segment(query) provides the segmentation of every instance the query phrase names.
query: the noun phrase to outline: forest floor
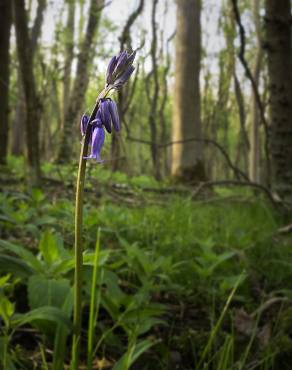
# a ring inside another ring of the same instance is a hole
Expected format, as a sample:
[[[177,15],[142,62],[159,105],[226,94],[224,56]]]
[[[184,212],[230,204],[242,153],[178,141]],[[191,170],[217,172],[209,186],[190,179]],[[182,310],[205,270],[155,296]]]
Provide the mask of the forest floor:
[[[87,341],[90,331],[89,319],[94,265],[97,272],[95,284],[96,291],[93,348],[93,369],[125,370],[129,368],[138,370],[265,369],[285,370],[292,369],[292,245],[291,222],[291,214],[283,214],[261,191],[247,188],[229,188],[220,186],[198,193],[195,188],[178,186],[166,182],[160,183],[147,176],[129,177],[121,173],[113,173],[98,166],[90,166],[86,182],[84,216],[84,252],[82,361],[85,365],[88,360]],[[48,163],[43,166],[44,180],[42,187],[29,193],[25,191],[23,164],[14,159],[6,172],[0,171],[0,364],[8,369],[63,369],[70,361],[70,354],[73,274],[74,210],[75,167],[69,166],[58,167]],[[100,228],[100,243],[96,240]]]

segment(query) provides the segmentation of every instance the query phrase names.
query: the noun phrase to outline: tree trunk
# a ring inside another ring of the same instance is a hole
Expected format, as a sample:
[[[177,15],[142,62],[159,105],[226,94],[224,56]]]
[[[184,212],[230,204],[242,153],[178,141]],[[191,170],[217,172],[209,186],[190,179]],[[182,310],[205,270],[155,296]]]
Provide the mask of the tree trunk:
[[[89,18],[85,36],[81,46],[80,51],[78,56],[76,76],[72,90],[70,95],[69,104],[66,111],[63,130],[61,134],[60,145],[58,156],[58,162],[67,162],[71,159],[73,138],[77,132],[77,127],[79,127],[79,117],[84,99],[89,80],[89,69],[91,62],[93,45],[95,36],[99,23],[101,11],[104,5],[104,0],[91,0],[89,14]]]
[[[157,144],[158,137],[157,122],[157,112],[159,92],[159,86],[157,64],[157,33],[156,14],[157,10],[158,0],[153,0],[152,14],[151,18],[152,30],[152,37],[151,48],[150,52],[152,64],[152,69],[150,73],[153,78],[153,88],[150,97],[150,104],[149,115],[148,120],[150,128],[151,144],[151,155],[154,173],[155,178],[159,180],[161,178],[160,169],[160,159],[159,150]]]
[[[67,0],[68,6],[68,15],[66,27],[65,32],[65,62],[64,69],[63,92],[63,110],[64,114],[63,123],[65,119],[65,113],[67,109],[70,95],[70,89],[71,75],[72,63],[74,55],[74,32],[75,10],[75,0]]]
[[[26,126],[25,121],[26,117],[25,108],[25,99],[23,90],[21,73],[18,70],[17,79],[18,89],[17,94],[15,114],[13,119],[12,130],[12,145],[11,150],[13,155],[18,156],[22,155],[24,151],[24,135],[19,135],[19,132],[24,132]],[[30,52],[33,59],[34,57],[38,44],[38,40],[41,34],[41,29],[43,21],[43,17],[47,2],[46,0],[39,0],[35,20],[33,26],[31,30],[30,45]]]
[[[269,84],[270,112],[271,125],[270,140],[272,160],[272,179],[274,190],[284,199],[292,200],[292,99],[292,81],[291,60],[292,56],[291,43],[291,7],[290,0],[283,0],[279,1],[271,0],[266,0],[266,15],[265,20],[267,41],[266,44],[268,60]]]
[[[237,167],[240,167],[241,161],[242,160],[244,171],[246,174],[248,171],[248,153],[250,145],[247,134],[245,126],[246,126],[246,121],[245,104],[244,95],[241,88],[240,83],[236,74],[236,72],[234,69],[234,87],[235,95],[238,107],[239,117],[240,129],[240,133],[238,143],[236,158],[235,163]]]
[[[122,31],[120,38],[119,36],[120,44],[120,53],[127,47],[128,51],[132,50],[131,28],[136,20],[143,10],[144,6],[144,0],[140,0],[137,7],[129,16]],[[112,171],[125,170],[129,171],[129,164],[127,160],[128,159],[121,161],[121,141],[118,132],[117,134],[114,130],[111,135],[111,167]],[[124,122],[125,116],[128,110],[132,97],[130,86],[130,80],[123,88],[118,91],[118,106],[120,121],[122,125]],[[127,159],[127,152],[126,157]]]
[[[260,182],[260,148],[259,125],[260,121],[258,105],[253,89],[252,90],[252,101],[251,120],[250,143],[250,165],[249,167],[250,179],[255,182]],[[259,82],[262,59],[261,35],[260,12],[260,0],[252,0],[251,5],[253,9],[253,14],[255,26],[256,34],[256,49],[257,47],[254,66],[253,71],[253,78],[258,87]]]
[[[173,116],[172,141],[183,141],[192,138],[201,138],[200,105],[200,89],[199,84],[200,64],[201,48],[200,1],[196,0],[177,0],[177,22],[176,45],[176,57],[175,78],[174,99]],[[188,142],[173,145],[172,150],[172,163],[171,172],[174,177],[183,181],[193,181],[205,179],[205,172],[203,162],[202,149],[202,145],[198,143]]]
[[[20,75],[20,71],[18,69],[17,74],[17,83],[18,87],[16,101],[16,105],[12,122],[11,152],[15,156],[20,156],[24,154],[25,139],[25,135],[19,135],[19,132],[25,132],[25,102],[24,94],[22,84],[22,79]]]
[[[26,113],[25,117],[26,129],[27,156],[28,172],[28,180],[30,185],[37,186],[40,181],[40,168],[39,145],[39,123],[40,119],[39,108],[39,100],[36,93],[35,81],[33,71],[33,58],[28,29],[27,16],[25,8],[24,0],[14,0],[13,2],[14,18],[16,33],[17,50],[18,54],[22,84],[24,92]],[[23,132],[19,132],[19,135],[23,135]]]
[[[9,104],[9,69],[10,57],[9,48],[10,32],[12,17],[11,0],[2,0],[0,3],[0,61],[1,59],[0,68],[0,163],[5,165],[7,156],[8,144],[8,136]]]

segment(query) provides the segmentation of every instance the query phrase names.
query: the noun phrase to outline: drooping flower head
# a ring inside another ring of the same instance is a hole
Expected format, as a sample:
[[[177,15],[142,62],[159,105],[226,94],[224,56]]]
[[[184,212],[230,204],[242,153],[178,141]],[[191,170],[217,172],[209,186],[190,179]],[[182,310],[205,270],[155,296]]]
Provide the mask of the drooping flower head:
[[[90,154],[87,158],[91,158],[95,159],[99,162],[102,162],[101,157],[101,152],[105,137],[105,129],[110,135],[112,132],[112,126],[116,132],[120,132],[120,123],[117,105],[114,101],[109,98],[102,98],[99,103],[99,107],[95,117],[90,123],[91,129],[90,135],[91,133],[90,142],[91,150]],[[135,69],[132,64],[135,58],[136,52],[128,53],[127,51],[123,51],[117,56],[112,57],[108,65],[106,76],[106,89],[110,90],[119,88],[126,83]],[[89,122],[89,117],[83,114],[81,121],[81,132],[83,136],[87,129]]]

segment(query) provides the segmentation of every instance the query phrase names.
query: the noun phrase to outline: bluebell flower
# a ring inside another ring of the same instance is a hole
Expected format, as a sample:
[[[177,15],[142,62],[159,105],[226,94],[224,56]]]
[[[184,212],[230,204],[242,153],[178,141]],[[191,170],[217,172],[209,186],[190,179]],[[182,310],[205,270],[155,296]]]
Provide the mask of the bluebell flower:
[[[101,152],[105,138],[105,129],[110,135],[112,132],[112,126],[116,132],[120,132],[120,123],[117,105],[114,101],[109,98],[100,99],[99,106],[95,118],[89,123],[89,118],[86,114],[82,116],[80,125],[82,135],[84,135],[88,129],[88,125],[90,124],[91,130],[90,135],[90,143],[91,149],[90,154],[87,158],[91,158],[95,159],[99,162],[102,162],[101,157]],[[112,89],[117,89],[127,82],[135,68],[132,64],[135,58],[136,52],[130,53],[123,51],[118,56],[111,57],[106,73],[106,87],[108,91]]]
[[[93,130],[91,138],[91,154],[86,158],[90,159],[91,158],[95,159],[99,162],[101,162],[101,151],[105,138],[105,134],[104,127],[108,133],[112,133],[112,126],[116,132],[120,131],[120,123],[117,106],[115,102],[109,98],[101,99],[100,105],[94,120],[91,123]],[[82,132],[85,132],[84,125],[88,125],[88,117],[83,115],[81,122]]]
[[[81,119],[80,126],[80,128],[82,136],[84,136],[86,131],[89,120],[89,116],[87,115],[83,115]]]
[[[96,125],[98,126],[94,127],[91,139],[91,152],[89,156],[84,158],[93,159],[95,159],[97,162],[102,163],[101,156],[101,151],[104,143],[105,137],[105,132],[102,126]]]
[[[111,85],[116,89],[122,86],[129,78],[133,72],[135,68],[132,64],[134,61],[137,52],[128,53],[127,51],[122,51],[119,55],[112,58],[109,63],[106,75],[106,84]]]

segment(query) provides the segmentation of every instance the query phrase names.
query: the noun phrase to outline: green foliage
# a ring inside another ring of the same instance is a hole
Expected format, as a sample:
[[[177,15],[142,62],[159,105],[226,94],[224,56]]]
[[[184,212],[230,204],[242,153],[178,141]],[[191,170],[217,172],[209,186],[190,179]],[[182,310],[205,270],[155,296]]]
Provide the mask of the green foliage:
[[[288,287],[292,278],[290,238],[273,238],[281,224],[281,218],[259,196],[256,202],[251,200],[251,192],[244,190],[215,189],[215,201],[206,203],[202,201],[195,202],[183,195],[160,195],[160,190],[167,186],[145,176],[128,179],[123,173],[112,174],[108,170],[94,167],[90,171],[84,216],[84,273],[83,280],[85,338],[90,338],[90,348],[82,353],[83,359],[95,365],[97,356],[108,361],[113,360],[111,366],[116,369],[155,368],[159,369],[176,368],[173,358],[180,357],[184,367],[195,368],[200,362],[218,369],[241,369],[249,365],[255,356],[264,370],[274,363],[285,369],[291,342],[289,335],[289,313],[286,306],[291,294]],[[0,285],[0,317],[4,325],[1,329],[0,351],[12,370],[16,363],[27,365],[24,345],[21,353],[16,351],[14,342],[20,326],[30,326],[43,334],[36,351],[42,348],[42,365],[60,370],[69,362],[68,339],[72,332],[70,322],[73,304],[72,284],[74,263],[72,246],[73,238],[72,230],[73,208],[71,202],[64,197],[51,199],[49,192],[34,190],[29,196],[8,191],[1,194]],[[252,334],[238,334],[237,307],[249,313],[255,312],[273,297],[283,299],[282,311],[277,303],[273,304],[274,315],[264,313],[254,322]],[[124,190],[134,199],[143,200],[137,207],[129,207],[121,201],[115,204],[107,190],[110,183],[121,184],[121,195]],[[260,334],[267,324],[273,329],[273,336],[267,338],[263,348]],[[59,170],[66,179],[64,188],[74,180],[66,167]],[[253,294],[255,286],[265,292],[261,301]],[[96,199],[96,175],[99,179],[98,188],[103,197]],[[96,243],[97,229],[101,227],[101,241]],[[53,358],[46,355],[46,346],[53,352]],[[156,193],[148,193],[145,189],[154,188]],[[55,172],[53,165],[47,170]]]

